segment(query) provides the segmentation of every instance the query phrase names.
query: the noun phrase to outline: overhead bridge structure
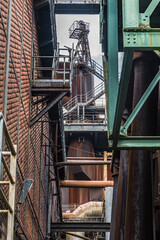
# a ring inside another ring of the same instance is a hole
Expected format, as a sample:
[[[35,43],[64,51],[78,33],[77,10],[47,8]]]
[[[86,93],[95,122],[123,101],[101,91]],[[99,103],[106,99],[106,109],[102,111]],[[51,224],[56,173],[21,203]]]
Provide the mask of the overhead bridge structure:
[[[95,240],[160,240],[160,151],[160,69],[160,0],[154,0],[48,0],[2,0],[0,4],[0,240],[76,240],[80,239]],[[90,23],[83,20],[83,15],[99,15],[99,33],[102,50],[102,66],[93,59],[89,43]],[[72,15],[73,23],[69,28],[69,36],[72,47],[68,46],[62,46],[58,43],[56,15],[66,15]],[[72,40],[77,41],[74,47]],[[82,19],[78,20],[80,14]]]

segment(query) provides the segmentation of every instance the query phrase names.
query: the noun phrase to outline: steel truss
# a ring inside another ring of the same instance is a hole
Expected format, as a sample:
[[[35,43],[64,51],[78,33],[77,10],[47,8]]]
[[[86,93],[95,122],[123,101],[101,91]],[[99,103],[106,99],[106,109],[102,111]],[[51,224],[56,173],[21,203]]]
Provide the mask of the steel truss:
[[[108,120],[108,131],[109,147],[114,150],[119,149],[160,149],[160,136],[130,136],[126,133],[128,129],[148,98],[159,81],[160,77],[160,70],[156,75],[146,90],[136,106],[128,118],[123,126],[121,126],[122,116],[124,109],[128,88],[132,65],[133,55],[135,51],[150,51],[160,49],[160,28],[152,28],[150,22],[152,14],[160,2],[157,0],[152,0],[145,11],[146,12],[140,13],[140,5],[138,0],[122,0],[123,20],[123,40],[124,56],[121,75],[120,78],[120,84],[118,77],[118,53],[119,49],[118,30],[118,20],[119,14],[117,1],[107,0],[107,15],[102,16],[105,12],[101,11],[101,27],[103,25],[103,21],[107,22],[107,46],[108,62],[106,57],[104,57],[104,63],[106,86],[106,91],[108,96],[107,100]],[[105,4],[101,3],[101,8],[103,8]]]

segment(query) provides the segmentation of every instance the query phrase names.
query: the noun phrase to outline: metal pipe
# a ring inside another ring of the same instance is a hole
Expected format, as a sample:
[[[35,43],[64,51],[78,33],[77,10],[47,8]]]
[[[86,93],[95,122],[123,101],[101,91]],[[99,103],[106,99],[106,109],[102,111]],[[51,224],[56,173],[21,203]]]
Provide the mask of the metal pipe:
[[[110,238],[110,240],[114,240],[115,230],[115,226],[116,214],[117,200],[118,184],[118,168],[114,166],[113,171],[113,175],[112,175],[114,179],[113,197],[112,202],[112,207],[111,222]]]
[[[86,160],[81,161],[71,160],[73,161],[61,162],[60,162],[55,165],[59,167],[64,166],[68,166],[83,165],[110,165],[110,162],[98,161],[84,161]]]
[[[5,79],[4,94],[3,111],[4,117],[6,120],[7,107],[7,103],[8,87],[9,71],[9,66],[10,50],[10,45],[11,29],[11,25],[12,9],[12,0],[9,0],[8,11],[8,21],[7,30],[8,28],[7,37],[7,43],[6,54],[6,58],[5,75]]]
[[[128,185],[127,190],[126,216],[125,223],[125,229],[124,240],[129,240],[139,239],[143,240],[148,239],[154,239],[153,224],[152,192],[152,185],[151,162],[150,151],[146,150],[134,150],[130,152],[129,161]],[[150,53],[142,53],[139,55],[137,55],[134,61],[134,79],[133,102],[133,109],[156,74],[158,70],[158,62],[156,63],[157,59],[154,58],[154,54]],[[143,136],[151,136],[156,135],[157,106],[157,87],[152,93],[137,116],[132,125],[131,132],[132,135]]]
[[[104,157],[87,157],[89,156],[83,157],[84,156],[80,157],[82,156],[78,157],[67,157],[67,160],[104,160]],[[110,154],[110,156],[111,156],[111,155]]]
[[[81,239],[90,240],[90,238],[82,236],[78,234],[70,232],[66,232],[67,235],[69,235],[77,237]]]
[[[115,235],[114,240],[117,240],[124,239],[125,218],[126,208],[126,204],[127,188],[128,170],[129,152],[130,151],[124,150],[120,152],[120,163],[119,174],[118,183],[118,187],[117,200],[118,198],[117,205],[116,213],[115,228]]]
[[[63,180],[65,181],[60,181],[60,187],[71,187],[75,188],[73,187],[88,188],[102,188],[109,187],[113,186],[113,181],[87,181],[71,180]]]

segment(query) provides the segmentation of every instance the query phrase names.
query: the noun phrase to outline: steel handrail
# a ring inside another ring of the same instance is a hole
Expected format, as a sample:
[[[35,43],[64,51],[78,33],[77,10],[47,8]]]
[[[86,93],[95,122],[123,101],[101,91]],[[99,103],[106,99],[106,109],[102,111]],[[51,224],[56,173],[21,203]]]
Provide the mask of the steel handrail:
[[[76,108],[78,104],[83,104],[87,105],[91,102],[95,100],[96,100],[96,98],[100,95],[104,93],[104,82],[101,83],[94,88],[94,89],[89,91],[85,94],[77,95],[71,99],[65,104],[64,103],[63,108],[67,110],[68,111],[72,111],[72,107],[74,109]]]

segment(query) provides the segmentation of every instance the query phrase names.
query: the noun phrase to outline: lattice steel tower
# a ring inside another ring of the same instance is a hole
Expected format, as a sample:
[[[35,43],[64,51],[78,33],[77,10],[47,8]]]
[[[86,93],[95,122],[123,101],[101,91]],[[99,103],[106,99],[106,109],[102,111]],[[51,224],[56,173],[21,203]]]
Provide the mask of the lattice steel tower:
[[[75,63],[80,64],[87,64],[91,57],[90,52],[88,37],[89,31],[89,23],[83,22],[85,21],[79,20],[81,21],[75,21],[69,29],[69,38],[76,39],[78,40],[78,42],[76,46],[75,55]]]

